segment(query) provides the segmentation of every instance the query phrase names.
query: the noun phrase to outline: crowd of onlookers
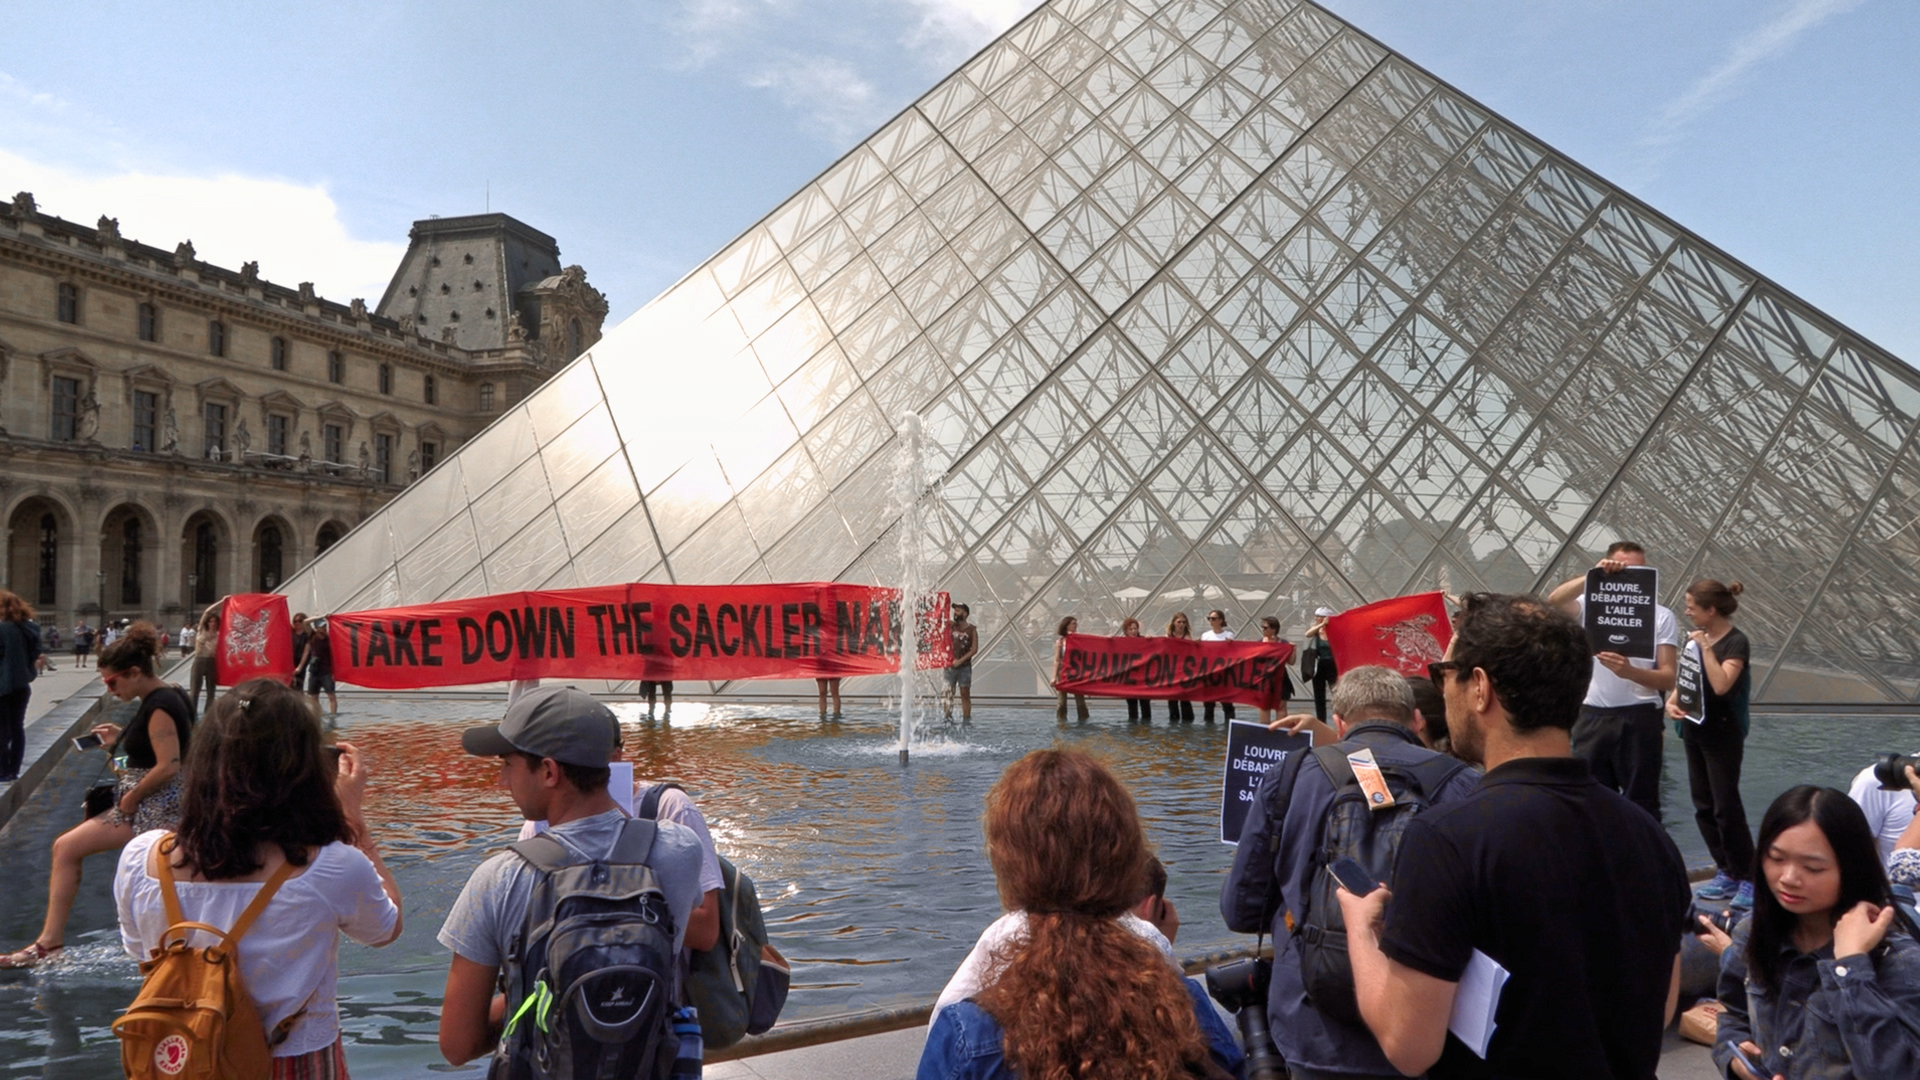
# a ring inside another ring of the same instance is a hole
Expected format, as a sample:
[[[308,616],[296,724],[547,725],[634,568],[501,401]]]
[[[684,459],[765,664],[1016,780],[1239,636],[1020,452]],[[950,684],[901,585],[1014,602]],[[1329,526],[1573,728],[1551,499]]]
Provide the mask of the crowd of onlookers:
[[[1261,718],[1312,738],[1261,779],[1219,901],[1226,926],[1274,941],[1235,1024],[1181,968],[1172,945],[1181,923],[1127,787],[1098,758],[1066,746],[1032,752],[1010,765],[985,799],[987,855],[1006,914],[986,929],[935,1005],[918,1075],[932,1077],[1653,1077],[1676,1010],[1698,997],[1718,1000],[1711,1058],[1732,1079],[1920,1077],[1920,943],[1911,891],[1920,881],[1920,777],[1912,760],[1891,756],[1864,769],[1848,791],[1802,784],[1777,795],[1752,833],[1738,791],[1751,699],[1751,646],[1734,624],[1740,585],[1699,578],[1684,591],[1688,634],[1659,606],[1652,657],[1594,653],[1582,625],[1583,577],[1538,597],[1479,593],[1457,598],[1450,645],[1422,679],[1367,665],[1341,670],[1325,644],[1324,611],[1302,652],[1304,682],[1326,673],[1324,709]],[[45,928],[0,966],[29,967],[57,957],[86,854],[122,848],[114,889],[128,952],[148,956],[181,918],[221,927],[269,895],[238,954],[281,1076],[345,1076],[333,984],[338,935],[382,945],[400,933],[400,897],[360,809],[370,770],[351,744],[329,745],[311,675],[324,634],[299,618],[301,690],[259,679],[199,703],[155,674],[164,640],[146,624],[127,626],[96,654],[107,691],[138,706],[130,721],[91,733],[116,759],[116,781],[94,814],[56,840]],[[499,761],[499,781],[528,823],[521,840],[474,871],[437,935],[450,954],[438,1041],[451,1064],[493,1054],[501,1075],[589,1075],[592,1061],[697,1076],[702,1036],[686,990],[696,955],[732,946],[721,898],[730,886],[699,808],[678,787],[655,788],[634,816],[610,785],[622,733],[607,707],[571,687],[518,687],[501,721],[464,732],[465,751]],[[1659,819],[1659,768],[1669,725],[1685,745],[1690,795],[1715,876],[1696,885]],[[30,607],[0,591],[0,704],[21,651]],[[965,714],[979,632],[956,604],[956,660],[945,681]],[[1623,541],[1596,564],[1604,575],[1645,564],[1644,550]],[[1682,662],[1699,666],[1702,701],[1682,701],[1676,675]]]

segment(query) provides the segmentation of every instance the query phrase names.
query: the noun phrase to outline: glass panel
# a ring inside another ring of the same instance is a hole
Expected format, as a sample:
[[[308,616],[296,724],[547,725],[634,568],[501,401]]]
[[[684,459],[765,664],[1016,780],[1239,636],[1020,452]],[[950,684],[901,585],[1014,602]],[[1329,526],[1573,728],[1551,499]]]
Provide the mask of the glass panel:
[[[646,501],[662,546],[669,551],[674,548],[730,498],[732,493],[711,451],[703,449],[656,490],[647,494]]]
[[[668,561],[676,583],[691,585],[729,583],[749,572],[759,560],[753,537],[738,509],[730,504],[685,543],[671,552]]]
[[[479,563],[481,555],[472,521],[463,509],[424,543],[415,547],[398,564],[399,584],[405,595],[423,603],[439,600],[462,576],[468,573]]]
[[[535,515],[515,520],[528,523],[485,560],[489,588],[494,592],[509,592],[537,588],[568,561],[564,535],[553,509],[548,508]]]
[[[623,455],[615,454],[590,475],[557,500],[556,508],[566,533],[570,550],[579,552],[595,540],[615,519],[639,506],[639,496]]]
[[[665,580],[666,575],[658,569],[659,554],[644,507],[637,506],[630,509],[600,535],[574,556],[572,562],[579,580],[586,585],[605,585],[647,580]],[[568,508],[563,500],[561,512],[564,521]]]
[[[552,498],[542,463],[537,458],[530,460],[483,495],[473,501],[473,508],[483,550],[490,551],[518,532],[522,525],[543,508],[551,504]]]
[[[619,449],[619,440],[606,407],[600,406],[541,450],[541,457],[546,467],[549,485],[554,492],[564,494],[596,467]]]
[[[553,439],[593,407],[602,403],[601,392],[591,363],[575,363],[552,378],[529,396],[526,406],[537,440],[543,444]]]
[[[388,506],[386,516],[392,529],[394,550],[403,556],[414,550],[429,533],[457,514],[465,514],[467,497],[462,478],[462,457],[456,456],[411,485]]]

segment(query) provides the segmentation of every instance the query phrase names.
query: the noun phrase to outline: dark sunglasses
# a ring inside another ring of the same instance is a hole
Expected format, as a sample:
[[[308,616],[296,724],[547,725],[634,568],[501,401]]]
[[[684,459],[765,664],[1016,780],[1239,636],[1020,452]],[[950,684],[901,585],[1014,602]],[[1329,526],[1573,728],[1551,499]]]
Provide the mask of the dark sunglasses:
[[[1444,691],[1447,672],[1460,670],[1462,666],[1461,662],[1451,661],[1440,661],[1427,664],[1427,669],[1430,680],[1436,688]]]

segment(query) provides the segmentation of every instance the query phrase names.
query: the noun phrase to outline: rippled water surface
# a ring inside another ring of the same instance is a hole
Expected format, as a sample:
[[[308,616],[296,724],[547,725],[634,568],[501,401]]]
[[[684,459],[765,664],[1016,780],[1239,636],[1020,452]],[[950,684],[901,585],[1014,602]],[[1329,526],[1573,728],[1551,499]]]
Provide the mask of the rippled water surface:
[[[822,726],[809,707],[703,706],[682,701],[670,724],[646,720],[635,705],[616,704],[625,724],[627,754],[642,776],[679,778],[697,798],[723,851],[756,879],[775,942],[796,964],[787,1019],[931,1000],[982,928],[1000,913],[978,826],[983,794],[1006,765],[1027,750],[1060,741],[1087,747],[1109,760],[1133,788],[1171,879],[1169,893],[1184,920],[1177,947],[1189,953],[1248,941],[1220,927],[1216,895],[1232,853],[1215,839],[1225,733],[1221,726],[1128,726],[1118,703],[1097,703],[1094,722],[1061,728],[1043,709],[982,708],[971,726],[898,766],[889,712],[856,705],[846,721]],[[498,719],[500,703],[476,698],[348,695],[341,733],[366,749],[376,773],[369,811],[405,897],[406,933],[385,950],[342,944],[340,988],[350,1067],[358,1078],[414,1076],[426,1069],[479,1077],[479,1066],[456,1070],[442,1065],[433,1040],[448,956],[434,939],[448,906],[475,865],[510,840],[520,821],[489,763],[458,751],[461,726]],[[63,962],[44,972],[0,974],[0,1076],[94,1077],[117,1075],[117,1046],[108,1026],[135,991],[137,970],[119,947],[109,887],[112,855],[90,860]],[[1920,719],[1763,717],[1756,718],[1744,786],[1755,822],[1769,799],[1791,783],[1810,781],[1844,787],[1874,749],[1920,748]],[[68,755],[31,804],[0,835],[0,944],[14,948],[35,933],[44,901],[47,846],[77,819],[79,796],[98,773],[100,755]],[[1665,792],[1668,826],[1693,864],[1706,859],[1691,817],[1678,743],[1669,739]]]

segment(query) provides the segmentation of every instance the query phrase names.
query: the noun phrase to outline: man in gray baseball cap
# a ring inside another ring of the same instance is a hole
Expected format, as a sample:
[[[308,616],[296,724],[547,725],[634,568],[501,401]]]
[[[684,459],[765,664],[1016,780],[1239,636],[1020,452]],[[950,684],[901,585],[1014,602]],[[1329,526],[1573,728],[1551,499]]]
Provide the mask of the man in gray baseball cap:
[[[598,769],[607,766],[619,748],[619,724],[611,710],[590,695],[571,686],[539,686],[524,692],[509,706],[500,724],[467,728],[462,736],[462,747],[470,754],[486,757],[500,757],[517,752],[539,759],[550,758],[564,765]]]
[[[499,780],[526,819],[547,821],[548,833],[582,856],[598,860],[610,857],[627,817],[608,791],[609,764],[620,747],[620,730],[614,714],[590,695],[569,686],[544,686],[528,690],[509,705],[500,724],[470,728],[462,734],[462,747],[471,755],[500,758]],[[440,1022],[439,1045],[448,1062],[462,1064],[494,1049],[501,1037],[503,1018],[517,1013],[525,992],[517,986],[506,996],[494,995],[500,969],[513,957],[517,941],[523,940],[534,888],[544,874],[512,850],[492,856],[475,871],[450,910],[437,939],[453,952]],[[653,869],[671,916],[675,950],[682,948],[693,912],[701,903],[702,846],[692,830],[671,820],[656,820],[657,831],[645,863]]]

